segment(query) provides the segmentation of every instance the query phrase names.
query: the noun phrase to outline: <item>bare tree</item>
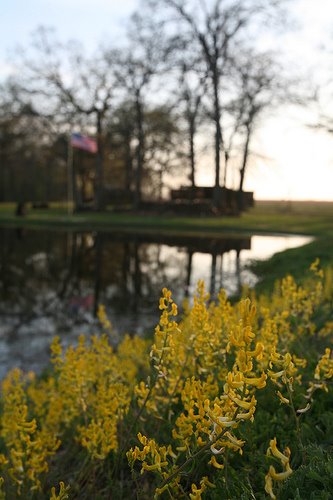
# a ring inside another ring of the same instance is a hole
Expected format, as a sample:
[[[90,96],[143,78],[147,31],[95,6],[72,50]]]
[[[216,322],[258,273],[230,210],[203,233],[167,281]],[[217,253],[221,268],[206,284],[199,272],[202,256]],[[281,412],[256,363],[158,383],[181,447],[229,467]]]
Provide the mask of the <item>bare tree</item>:
[[[167,186],[165,180],[168,175],[174,175],[181,165],[183,159],[180,143],[183,137],[178,126],[178,119],[174,112],[172,107],[162,106],[157,106],[147,110],[145,114],[146,132],[146,169],[149,175],[148,176],[149,189],[153,198],[161,200],[163,196],[163,188]]]
[[[182,24],[187,39],[192,39],[192,44],[195,43],[200,51],[203,59],[205,61],[209,78],[212,101],[212,116],[215,128],[215,203],[219,196],[221,165],[220,153],[224,148],[224,138],[221,123],[221,116],[224,103],[222,91],[224,80],[228,75],[230,66],[235,56],[235,49],[240,38],[246,29],[250,27],[251,23],[261,15],[279,7],[285,0],[232,0],[228,1],[216,0],[210,2],[206,0],[191,1],[177,0],[163,0],[163,4],[176,13]],[[154,0],[149,0],[153,5]],[[160,0],[155,3],[161,4]]]
[[[21,83],[21,90],[30,95],[35,97],[34,104],[39,113],[47,116],[57,113],[70,128],[74,124],[84,123],[87,131],[93,130],[96,134],[98,146],[98,151],[96,159],[96,189],[95,206],[99,211],[104,207],[103,192],[104,162],[103,143],[103,131],[104,121],[111,104],[115,84],[109,53],[107,62],[102,52],[90,58],[83,56],[84,50],[78,43],[71,42],[66,45],[61,44],[55,40],[51,31],[41,27],[35,34],[33,46],[34,51],[33,55],[23,53],[23,77]]]
[[[129,46],[118,52],[117,62],[115,70],[115,74],[121,88],[125,91],[127,100],[133,102],[135,128],[137,141],[136,152],[135,185],[135,207],[138,208],[140,204],[142,196],[142,181],[145,162],[145,127],[144,123],[145,109],[145,95],[153,78],[158,72],[162,62],[165,60],[168,49],[164,44],[160,25],[151,23],[143,16],[137,14],[132,17],[129,29]]]
[[[135,119],[134,121],[135,112],[133,102],[126,99],[116,106],[109,118],[108,125],[108,130],[111,136],[111,146],[116,149],[121,150],[120,156],[121,154],[125,168],[125,189],[130,193],[133,188],[134,155],[133,146],[135,139]]]
[[[0,185],[0,199],[5,200],[38,201],[49,201],[58,196],[58,199],[64,198],[66,191],[66,175],[60,175],[66,164],[66,146],[63,147],[63,137],[53,121],[39,114],[29,99],[23,100],[20,91],[11,79],[0,86],[0,174],[1,178]]]
[[[192,60],[185,54],[184,60],[180,63],[180,75],[177,81],[178,87],[179,101],[184,104],[183,116],[186,123],[188,143],[188,157],[190,165],[190,180],[192,187],[195,187],[196,160],[195,143],[195,138],[198,131],[198,127],[203,115],[202,103],[206,88],[206,84],[207,74],[196,66],[196,61]]]
[[[235,128],[243,143],[241,149],[241,163],[239,169],[239,174],[238,201],[240,211],[243,207],[243,192],[245,175],[247,170],[250,151],[251,142],[264,112],[270,110],[284,102],[288,96],[288,81],[283,78],[279,67],[272,53],[256,53],[253,51],[247,51],[237,62],[236,72],[238,81],[235,99],[231,101],[229,110],[234,117]]]

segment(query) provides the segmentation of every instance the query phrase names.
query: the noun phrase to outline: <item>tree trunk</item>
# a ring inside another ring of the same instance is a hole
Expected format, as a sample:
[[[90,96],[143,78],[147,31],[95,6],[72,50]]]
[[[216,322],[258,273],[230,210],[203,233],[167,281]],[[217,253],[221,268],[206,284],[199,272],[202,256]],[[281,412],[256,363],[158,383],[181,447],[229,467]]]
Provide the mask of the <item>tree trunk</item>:
[[[191,184],[194,189],[195,185],[195,150],[194,146],[195,126],[195,119],[192,117],[189,122],[189,154],[191,171],[190,172],[190,178]]]
[[[220,106],[218,90],[218,78],[216,70],[213,75],[214,99],[214,112],[215,134],[215,187],[220,187],[220,157],[221,137],[220,114]]]
[[[227,182],[227,177],[229,161],[229,155],[228,151],[225,150],[224,153],[225,162],[224,167],[224,185],[226,188]]]
[[[136,102],[135,104],[136,108],[137,130],[137,134],[138,142],[136,154],[137,158],[136,174],[135,185],[135,208],[138,209],[140,205],[142,197],[142,179],[144,159],[144,141],[143,118],[143,109],[141,99],[140,92],[137,92],[136,97]]]
[[[5,200],[6,186],[5,157],[5,156],[2,145],[0,145],[0,175],[1,179],[0,186],[0,202],[4,202]]]
[[[133,167],[132,160],[131,148],[130,144],[131,142],[131,138],[130,134],[129,134],[125,136],[125,159],[126,171],[125,186],[126,190],[130,191],[132,186],[132,171]]]
[[[246,138],[243,152],[242,165],[240,169],[240,180],[238,192],[238,207],[240,211],[244,209],[244,202],[243,191],[244,179],[248,160],[249,152],[249,147],[251,136],[251,132],[252,132],[251,128],[249,124],[247,124],[246,127]]]
[[[96,191],[95,206],[96,210],[100,211],[105,208],[104,191],[104,152],[102,134],[102,117],[101,113],[97,111],[96,116],[97,140],[97,146],[98,148],[96,160]]]
[[[162,200],[163,184],[163,172],[162,168],[161,168],[158,174],[159,179],[158,192],[158,199],[161,203]]]
[[[219,91],[219,78],[217,68],[213,68],[212,75],[212,80],[214,92],[214,112],[215,134],[215,181],[213,199],[213,207],[217,208],[221,203],[221,195],[222,195],[220,187],[220,153],[222,140],[221,122],[220,124],[221,116],[220,108]]]
[[[78,149],[72,161],[71,176],[71,190],[72,192],[70,194],[72,198],[73,208],[73,212],[75,213],[78,209],[78,196],[77,181],[77,177],[76,173],[77,169],[77,162],[78,158],[80,158],[81,151],[79,150]],[[73,150],[72,153],[73,155]]]

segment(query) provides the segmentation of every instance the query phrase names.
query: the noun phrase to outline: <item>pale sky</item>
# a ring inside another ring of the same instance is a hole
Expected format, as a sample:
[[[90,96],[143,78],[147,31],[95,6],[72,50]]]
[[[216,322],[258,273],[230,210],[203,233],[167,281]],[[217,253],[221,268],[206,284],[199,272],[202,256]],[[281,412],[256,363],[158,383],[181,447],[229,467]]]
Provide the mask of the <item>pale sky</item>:
[[[333,135],[315,131],[305,126],[315,120],[316,113],[287,107],[274,112],[269,118],[262,120],[262,126],[258,131],[253,150],[260,153],[260,157],[254,158],[246,180],[245,188],[255,191],[256,198],[333,200]],[[93,51],[99,43],[113,41],[117,43],[124,33],[126,19],[138,4],[137,0],[0,0],[0,79],[4,78],[12,70],[11,53],[16,45],[26,45],[29,41],[30,34],[40,25],[55,27],[59,40],[76,39],[82,41],[88,51]],[[285,51],[291,73],[309,81],[313,79],[317,82],[333,80],[333,0],[294,0],[293,13],[299,24],[298,29],[278,40],[278,47]],[[213,184],[213,168],[198,173],[198,181],[206,185]],[[232,173],[228,181],[232,182]]]

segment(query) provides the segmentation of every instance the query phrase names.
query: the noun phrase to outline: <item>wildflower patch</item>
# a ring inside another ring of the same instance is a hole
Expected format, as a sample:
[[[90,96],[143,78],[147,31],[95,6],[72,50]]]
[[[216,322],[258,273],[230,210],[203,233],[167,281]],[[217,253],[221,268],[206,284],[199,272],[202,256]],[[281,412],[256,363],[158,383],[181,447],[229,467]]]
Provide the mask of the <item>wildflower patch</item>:
[[[51,368],[41,377],[15,369],[2,382],[0,417],[0,498],[44,499],[95,498],[254,498],[291,498],[290,487],[297,498],[309,497],[309,489],[323,498],[329,498],[329,480],[313,482],[314,472],[331,470],[332,459],[331,434],[333,430],[333,358],[332,354],[333,322],[331,271],[323,272],[317,260],[308,272],[308,278],[298,285],[290,275],[278,283],[273,294],[256,297],[254,293],[232,305],[222,289],[215,301],[211,301],[203,282],[199,282],[193,304],[185,304],[181,316],[169,290],[163,289],[159,303],[160,319],[151,340],[127,335],[115,349],[110,344],[111,325],[102,306],[98,312],[106,333],[100,337],[80,338],[77,345],[63,350],[58,337],[51,344]]]

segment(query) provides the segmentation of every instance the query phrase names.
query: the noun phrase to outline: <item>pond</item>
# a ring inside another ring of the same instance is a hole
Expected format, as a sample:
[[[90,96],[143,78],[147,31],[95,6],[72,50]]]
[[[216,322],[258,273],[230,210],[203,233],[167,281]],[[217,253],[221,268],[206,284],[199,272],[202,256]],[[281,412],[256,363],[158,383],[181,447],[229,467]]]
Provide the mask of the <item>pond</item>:
[[[192,298],[198,279],[203,279],[213,298],[222,286],[229,295],[237,293],[244,284],[254,285],[257,279],[246,267],[250,260],[267,258],[277,252],[309,242],[310,238],[299,236],[223,236],[212,239],[207,237],[163,236],[157,233],[144,235],[115,232],[74,232],[0,228],[0,379],[11,367],[18,366],[26,370],[38,371],[47,364],[49,353],[49,345],[54,335],[59,335],[65,346],[75,342],[79,334],[98,333],[99,327],[95,315],[98,304],[104,304],[113,327],[115,343],[123,333],[141,333],[153,327],[159,318],[158,301],[163,286],[172,289],[175,301],[180,305],[185,297]]]

